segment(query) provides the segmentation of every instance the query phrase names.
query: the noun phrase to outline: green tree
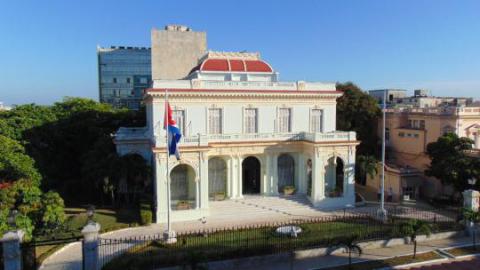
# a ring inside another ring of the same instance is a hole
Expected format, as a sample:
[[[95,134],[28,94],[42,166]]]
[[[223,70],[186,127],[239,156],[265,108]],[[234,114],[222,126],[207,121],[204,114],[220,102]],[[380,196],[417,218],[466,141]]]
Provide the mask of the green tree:
[[[0,134],[0,184],[3,180],[3,182],[13,181],[17,180],[21,178],[27,178],[39,184],[41,177],[35,167],[34,160],[29,156],[25,153],[25,149],[21,144],[14,140]]]
[[[57,120],[57,117],[53,110],[48,106],[43,106],[32,104],[27,104],[14,107],[12,110],[6,111],[0,111],[0,134],[17,141],[23,142],[23,136],[25,131],[35,127],[43,125],[43,124]]]
[[[7,230],[12,228],[8,226],[6,218],[12,210],[17,210],[18,214],[16,220],[16,226],[24,230],[28,239],[32,238],[32,233],[36,230],[40,230],[46,227],[55,228],[63,224],[65,220],[64,208],[63,201],[58,193],[52,192],[42,193],[37,183],[27,179],[19,179],[7,187],[0,189],[0,217],[0,236]]]
[[[64,209],[64,202],[58,193],[50,191],[43,194],[42,197],[42,206],[40,214],[41,216],[42,227],[45,228],[55,229],[64,223],[66,219]]]
[[[455,133],[449,133],[438,138],[438,141],[427,144],[427,153],[431,160],[431,163],[425,173],[428,176],[436,177],[446,184],[451,184],[458,191],[462,191],[468,187],[468,179],[474,177],[478,178],[480,175],[480,163],[478,159],[475,159],[466,155],[464,151],[472,149],[473,140],[464,137],[460,138]]]
[[[363,155],[358,155],[357,158],[357,163],[359,170],[360,173],[366,178],[367,175],[371,177],[373,179],[378,172],[377,167],[377,160],[374,156],[370,155],[365,156]]]
[[[413,258],[417,257],[416,256],[417,248],[417,236],[420,234],[424,234],[428,236],[431,234],[433,229],[431,225],[427,222],[422,220],[415,219],[411,219],[401,225],[401,229],[400,231],[404,236],[408,236],[413,244],[414,245],[414,249]]]
[[[145,126],[145,111],[134,112],[123,109],[114,109],[110,105],[99,103],[89,99],[75,98],[67,98],[63,101],[55,103],[51,108],[57,119],[39,126],[34,127],[24,132],[23,138],[29,142],[26,148],[28,153],[34,158],[39,169],[43,176],[42,187],[46,189],[54,189],[60,191],[64,199],[69,199],[68,203],[74,204],[83,203],[98,203],[103,193],[101,182],[110,175],[112,164],[116,163],[116,151],[112,136],[121,126]],[[115,179],[111,179],[113,184]]]
[[[337,99],[337,127],[339,130],[350,131],[355,131],[357,134],[357,139],[361,142],[357,149],[357,154],[362,155],[376,155],[378,146],[377,125],[381,115],[381,111],[375,99],[363,91],[357,86],[350,82],[345,83],[337,83],[337,90],[343,92],[343,96]]]

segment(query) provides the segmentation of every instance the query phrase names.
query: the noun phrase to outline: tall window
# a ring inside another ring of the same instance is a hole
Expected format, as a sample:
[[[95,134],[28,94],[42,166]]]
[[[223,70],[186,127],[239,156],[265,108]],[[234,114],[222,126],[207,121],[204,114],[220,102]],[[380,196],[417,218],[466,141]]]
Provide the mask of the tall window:
[[[222,132],[222,111],[221,109],[213,108],[211,110],[210,108],[208,112],[209,128],[209,134],[221,134]]]
[[[244,114],[245,133],[257,133],[258,129],[257,118],[257,109],[247,108],[249,109],[245,109]]]
[[[183,110],[173,110],[172,113],[172,117],[175,122],[176,122],[178,127],[183,135],[185,135],[185,111]]]
[[[287,132],[291,132],[291,109],[289,108],[280,108],[278,112],[278,132],[282,132],[286,133]]]
[[[323,110],[319,109],[312,109],[311,114],[311,131],[317,133],[322,132],[323,130],[322,120],[323,116]]]
[[[424,130],[425,128],[425,120],[420,120],[420,129]]]

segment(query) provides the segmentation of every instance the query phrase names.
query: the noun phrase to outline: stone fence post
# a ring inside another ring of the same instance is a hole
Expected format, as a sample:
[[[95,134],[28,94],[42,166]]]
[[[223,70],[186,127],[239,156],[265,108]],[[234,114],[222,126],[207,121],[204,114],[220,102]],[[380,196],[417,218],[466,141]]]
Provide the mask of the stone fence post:
[[[474,211],[479,211],[480,197],[480,192],[470,189],[469,190],[465,190],[463,193],[464,203],[464,208],[467,209]],[[466,225],[466,231],[467,235],[470,235],[475,237],[474,234],[477,234],[475,224],[474,222],[466,222],[465,227]]]
[[[477,190],[468,189],[470,190],[466,190],[463,192],[464,204],[464,208],[466,208],[475,211],[479,211],[480,199],[480,192],[476,191]]]
[[[84,269],[90,269],[95,270],[100,268],[98,257],[99,257],[99,238],[100,224],[93,222],[88,224],[83,228],[81,232],[84,236],[82,249],[83,255],[83,263]]]
[[[22,270],[22,259],[20,245],[23,239],[24,233],[22,230],[17,230],[15,231],[9,231],[2,236],[1,240],[3,247],[3,254],[2,254],[4,261],[4,270]]]

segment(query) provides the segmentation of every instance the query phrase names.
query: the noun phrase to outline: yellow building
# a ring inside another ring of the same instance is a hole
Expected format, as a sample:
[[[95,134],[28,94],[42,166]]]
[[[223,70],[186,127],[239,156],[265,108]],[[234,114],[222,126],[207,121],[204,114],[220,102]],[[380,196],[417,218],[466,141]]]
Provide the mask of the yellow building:
[[[411,185],[419,188],[418,194],[428,197],[451,193],[451,189],[442,185],[439,180],[430,177],[426,177],[423,173],[430,163],[430,160],[426,153],[426,149],[428,144],[435,141],[444,134],[452,131],[461,137],[468,137],[474,141],[473,149],[480,149],[480,107],[457,107],[449,106],[447,107],[425,108],[403,108],[387,109],[386,116],[386,137],[387,155],[388,163],[400,168],[415,168],[422,173],[419,184]],[[380,123],[379,136],[381,136],[381,129],[382,125]],[[388,178],[387,172],[385,177]]]

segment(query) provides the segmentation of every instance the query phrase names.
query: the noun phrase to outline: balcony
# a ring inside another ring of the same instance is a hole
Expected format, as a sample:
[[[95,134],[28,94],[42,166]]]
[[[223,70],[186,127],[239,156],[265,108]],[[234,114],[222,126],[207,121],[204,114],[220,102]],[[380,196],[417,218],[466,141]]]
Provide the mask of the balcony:
[[[245,134],[241,133],[219,134],[202,134],[184,137],[183,136],[180,142],[180,146],[207,146],[212,143],[224,143],[247,142],[264,142],[299,141],[306,141],[315,143],[322,142],[356,142],[356,133],[352,132],[334,131],[335,132],[319,133],[302,132],[294,133],[259,133]],[[114,136],[115,143],[128,143],[142,141],[147,142],[154,138],[149,138],[149,133],[147,127],[137,128],[129,128],[121,127]],[[166,144],[164,135],[156,136],[156,146],[162,146]]]
[[[241,133],[227,134],[195,135],[182,138],[180,144],[183,146],[207,146],[211,143],[224,143],[247,142],[264,142],[279,141],[277,142],[286,141],[307,141],[316,143],[319,142],[342,142],[346,141],[351,142],[356,142],[356,132],[348,132],[334,131],[336,132],[322,133],[310,133],[306,132],[292,133],[259,133],[245,134]],[[165,144],[165,138],[157,138],[157,145],[161,145]]]

